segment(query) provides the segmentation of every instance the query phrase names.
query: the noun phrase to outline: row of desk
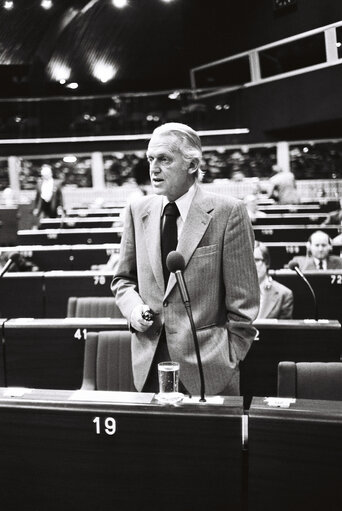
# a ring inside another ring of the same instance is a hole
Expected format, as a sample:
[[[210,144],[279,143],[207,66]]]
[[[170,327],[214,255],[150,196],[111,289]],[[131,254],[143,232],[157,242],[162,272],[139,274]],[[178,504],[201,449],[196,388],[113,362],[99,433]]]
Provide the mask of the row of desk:
[[[25,386],[37,388],[68,389],[76,389],[81,387],[82,383],[84,351],[86,336],[89,331],[118,330],[128,330],[125,319],[87,318],[43,319],[18,318],[10,320],[1,320],[2,330],[2,344],[0,348],[0,386]],[[253,395],[277,395],[277,366],[280,361],[289,360],[297,362],[307,361],[340,362],[342,350],[342,339],[341,324],[336,321],[259,320],[254,323],[258,331],[257,336],[247,356],[240,366],[241,374],[241,393],[245,396],[247,405]]]
[[[9,317],[61,318],[67,315],[67,301],[70,296],[111,296],[110,284],[113,276],[113,271],[46,271],[48,272],[8,273],[0,280],[0,317]],[[318,305],[319,319],[337,319],[342,321],[342,270],[328,270],[320,271],[304,272],[316,293]],[[288,270],[278,270],[269,272],[273,278],[293,290],[294,294],[294,319],[314,318],[314,307],[311,295],[307,287],[294,271]]]
[[[38,230],[19,230],[17,234],[17,244],[22,245],[33,245],[37,244],[42,245],[65,244],[86,244],[119,243],[121,239],[123,228],[122,226],[95,228],[91,227],[87,228],[61,228]],[[253,228],[256,240],[264,242],[306,242],[311,234],[317,230],[323,229],[332,239],[342,232],[342,226],[334,225],[324,226],[312,224],[284,225],[280,224],[276,225],[268,225],[265,218],[265,225],[254,225]]]
[[[122,225],[122,221],[120,215],[120,211],[119,213],[108,215],[83,217],[71,216],[55,218],[45,218],[40,220],[39,227],[42,230],[47,229],[62,228],[66,229],[71,228],[106,228],[117,225]],[[295,225],[302,224],[311,225],[309,224],[319,225],[328,218],[329,214],[327,213],[313,213],[309,214],[303,213],[282,213],[278,214],[269,214],[265,217],[258,217],[253,220],[253,225],[259,225],[264,224],[271,225]]]
[[[241,397],[224,397],[220,402],[203,404],[189,400],[176,406],[160,405],[152,394],[57,391],[0,388],[0,434],[2,439],[0,452],[1,506],[4,511],[23,509],[27,511],[88,511],[110,509],[125,511],[179,510],[214,511],[305,511],[340,511],[340,469],[342,462],[342,403],[298,400],[287,408],[279,408],[269,404],[261,397],[254,398],[248,416],[244,412]]]

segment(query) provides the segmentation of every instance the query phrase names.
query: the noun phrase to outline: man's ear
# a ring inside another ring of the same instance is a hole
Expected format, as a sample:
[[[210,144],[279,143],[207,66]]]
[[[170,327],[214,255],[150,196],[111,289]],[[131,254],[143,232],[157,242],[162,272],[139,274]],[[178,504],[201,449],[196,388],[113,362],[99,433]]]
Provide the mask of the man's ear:
[[[191,161],[189,166],[188,167],[188,172],[189,174],[193,174],[197,172],[199,168],[200,160],[196,158],[193,158]]]

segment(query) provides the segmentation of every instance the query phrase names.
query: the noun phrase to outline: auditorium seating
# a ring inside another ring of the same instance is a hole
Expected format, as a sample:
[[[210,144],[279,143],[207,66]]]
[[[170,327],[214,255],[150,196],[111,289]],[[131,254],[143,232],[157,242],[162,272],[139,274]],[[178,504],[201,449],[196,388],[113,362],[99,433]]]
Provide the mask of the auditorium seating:
[[[62,318],[66,316],[67,312],[67,304],[69,297],[75,296],[82,297],[98,296],[109,297],[113,297],[110,286],[113,276],[113,271],[102,271],[101,273],[94,271],[79,271],[65,272],[51,271],[44,274],[45,317],[50,318]]]
[[[285,397],[293,397],[303,399],[334,400],[342,400],[342,362],[299,362],[281,361],[278,366],[278,396]]]
[[[85,342],[85,348],[82,389],[87,390],[131,391],[135,391],[133,380],[131,354],[131,333],[128,331],[117,330],[113,331],[89,332]]]
[[[67,308],[67,317],[79,317],[96,318],[101,317],[118,318],[123,316],[116,304],[114,297],[103,297],[69,297]]]
[[[121,331],[127,329],[127,322],[123,319],[97,318],[32,319],[19,318],[7,321],[2,325],[3,341],[0,347],[0,360],[3,353],[4,380],[6,385],[10,387],[14,386],[53,389],[80,389],[82,382],[85,342],[89,331],[93,332],[109,330],[113,331],[117,329]]]
[[[245,406],[248,407],[252,396],[277,396],[277,370],[279,362],[286,360],[292,360],[296,362],[317,362],[340,362],[342,351],[342,332],[340,323],[336,321],[322,321],[318,322],[301,320],[257,320],[254,324],[257,329],[257,335],[245,359],[240,364],[241,393],[245,398]]]

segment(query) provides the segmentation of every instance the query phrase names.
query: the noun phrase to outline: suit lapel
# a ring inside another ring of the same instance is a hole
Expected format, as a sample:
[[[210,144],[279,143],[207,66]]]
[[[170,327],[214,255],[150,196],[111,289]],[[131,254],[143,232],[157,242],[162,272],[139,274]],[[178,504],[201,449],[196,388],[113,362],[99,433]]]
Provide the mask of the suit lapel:
[[[176,249],[183,255],[186,267],[192,255],[207,229],[212,217],[209,213],[214,209],[214,206],[212,200],[204,195],[201,189],[197,186],[197,190],[191,205]],[[168,283],[164,298],[171,292],[176,283],[176,278],[174,274],[171,274]]]
[[[158,285],[164,294],[164,282],[162,266],[161,253],[160,228],[162,205],[162,197],[157,196],[148,205],[142,215],[142,219],[147,249],[151,267]]]

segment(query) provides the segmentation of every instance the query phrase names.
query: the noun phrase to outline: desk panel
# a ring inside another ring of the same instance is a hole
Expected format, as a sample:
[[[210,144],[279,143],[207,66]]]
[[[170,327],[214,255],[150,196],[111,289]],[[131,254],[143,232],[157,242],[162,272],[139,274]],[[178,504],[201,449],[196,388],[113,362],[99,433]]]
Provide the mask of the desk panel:
[[[298,225],[302,224],[308,225],[312,224],[317,225],[322,223],[330,215],[327,213],[281,213],[277,214],[271,213],[267,213],[267,217],[258,217],[253,220],[253,225]]]
[[[181,405],[177,407],[168,407],[155,404],[128,404],[76,402],[70,401],[70,393],[56,393],[53,401],[45,403],[36,399],[38,392],[34,391],[26,400],[15,398],[12,404],[10,398],[0,399],[0,433],[2,440],[0,450],[1,502],[3,510],[47,511],[92,511],[96,510],[149,511],[161,508],[166,511],[207,511],[211,509],[218,511],[229,509],[241,510],[242,465],[241,452],[241,425],[242,405],[241,398],[226,398],[226,406]],[[114,435],[104,433],[104,422],[108,417],[117,424]]]
[[[252,396],[277,396],[277,369],[279,361],[339,362],[342,351],[342,333],[341,326],[337,321],[319,322],[310,322],[290,320],[259,320],[254,323],[258,331],[257,339],[253,343],[244,361],[240,364],[241,384],[241,394],[245,396],[245,403],[248,407]]]
[[[23,272],[21,273],[8,273],[4,275],[0,282],[0,317],[5,317],[9,318],[16,317],[44,317],[45,311],[44,307],[43,284],[44,273],[40,272],[28,273]]]
[[[42,317],[53,318],[64,318],[67,314],[67,306],[68,298],[72,296],[80,297],[89,296],[105,296],[109,297],[113,296],[110,287],[113,276],[112,272],[81,271],[59,272],[52,271],[44,273],[46,309],[46,315]]]
[[[67,229],[94,228],[110,228],[114,224],[123,225],[118,214],[117,216],[101,217],[92,217],[86,218],[70,217],[56,218],[46,219],[42,219],[39,224],[39,229],[45,230],[46,229]]]
[[[253,228],[256,240],[264,242],[306,242],[312,233],[318,230],[323,230],[328,233],[331,238],[333,238],[339,234],[342,230],[342,226],[324,226],[324,228],[319,225],[267,225],[254,225]]]
[[[341,505],[342,427],[342,402],[298,400],[287,409],[269,407],[259,398],[254,398],[249,414],[249,484],[248,507],[249,511],[305,511],[320,511],[324,510],[340,511]]]
[[[81,387],[82,382],[85,338],[88,331],[127,329],[127,323],[123,320],[71,318],[58,320],[48,319],[25,320],[21,319],[7,321],[4,326],[4,334],[6,355],[5,370],[7,386],[18,386],[53,389],[76,389]]]
[[[122,231],[122,227],[114,227],[110,228],[71,229],[56,229],[34,230],[19,230],[17,238],[19,245],[32,245],[36,244],[43,245],[82,244],[119,243],[121,238]]]
[[[323,271],[318,271],[304,272],[304,274],[311,285],[315,292],[318,306],[319,318],[324,319],[336,319],[342,322],[342,270],[329,270]],[[293,290],[294,296],[294,311],[293,315],[294,319],[314,318],[314,308],[312,295],[304,281],[299,277],[295,271],[287,270],[270,271],[270,275],[276,280]]]

